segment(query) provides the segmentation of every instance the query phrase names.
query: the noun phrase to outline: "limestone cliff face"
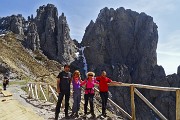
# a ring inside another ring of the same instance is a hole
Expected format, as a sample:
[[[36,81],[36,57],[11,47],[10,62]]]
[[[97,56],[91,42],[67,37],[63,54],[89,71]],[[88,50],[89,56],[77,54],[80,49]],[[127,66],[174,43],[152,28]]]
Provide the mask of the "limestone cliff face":
[[[85,46],[84,53],[87,63],[88,71],[95,71],[99,75],[101,70],[107,70],[108,76],[114,80],[123,82],[127,83],[131,83],[146,84],[158,86],[175,87],[179,87],[180,78],[179,77],[179,67],[177,74],[171,75],[166,77],[163,67],[157,65],[157,55],[156,51],[158,39],[157,25],[153,21],[153,17],[149,16],[144,13],[138,13],[134,11],[129,10],[125,10],[124,8],[113,9],[104,8],[100,12],[95,22],[91,21],[87,27],[81,44]],[[161,112],[169,119],[174,120],[175,118],[175,97],[173,93],[167,92],[141,90],[142,94],[148,98],[158,109]],[[130,113],[130,100],[129,89],[120,87],[114,88],[113,87],[109,89],[113,94],[112,99]],[[149,120],[156,119],[154,114],[138,97],[135,99],[136,103],[136,107],[137,119],[140,120],[146,119]]]
[[[99,69],[96,66],[108,65],[115,66],[118,64],[126,65],[132,78],[132,82],[139,82],[143,83],[145,80],[146,84],[150,76],[152,67],[156,65],[157,63],[156,51],[158,38],[157,25],[153,22],[153,18],[149,16],[144,13],[138,13],[130,10],[126,10],[122,8],[115,9],[117,10],[105,8],[101,10],[95,23],[91,21],[89,25],[86,29],[85,34],[81,43],[85,46],[89,46],[85,50],[85,54],[87,61],[89,70]]]
[[[62,14],[59,18],[58,24],[58,28],[57,43],[58,47],[57,50],[58,60],[63,61],[67,61],[65,62],[71,63],[76,57],[75,53],[77,50],[77,48],[74,41],[71,39],[70,35],[70,31],[69,26],[66,20],[66,16],[65,18],[64,13],[62,13]]]
[[[49,59],[55,60],[61,63],[72,63],[71,66],[72,70],[79,69],[82,74],[86,71],[94,71],[96,75],[100,75],[101,70],[106,70],[110,78],[116,81],[119,81],[127,83],[131,83],[146,84],[158,86],[175,87],[180,87],[180,65],[178,68],[176,74],[166,76],[163,67],[157,65],[157,56],[156,51],[158,40],[158,35],[157,26],[154,22],[152,17],[147,15],[144,13],[138,13],[129,9],[119,8],[115,10],[111,8],[112,9],[105,8],[101,10],[95,22],[91,20],[85,31],[82,42],[79,44],[76,40],[72,40],[70,36],[70,30],[64,13],[58,16],[57,8],[51,4],[47,5],[41,6],[37,10],[37,14],[34,19],[34,16],[28,17],[27,22],[20,14],[7,17],[0,18],[0,34],[10,31],[24,39],[25,46],[30,49],[39,53],[38,50],[42,51]],[[140,89],[140,91],[152,104],[170,120],[175,120],[175,94],[171,92],[164,92]],[[110,92],[114,94],[111,96],[113,100],[129,113],[131,113],[129,88],[123,87],[110,87]],[[157,116],[137,97],[135,97],[136,109],[136,113],[137,120],[154,120]],[[0,70],[1,73],[7,73],[9,70],[5,64],[1,61]],[[35,59],[41,60],[42,57],[36,56]],[[79,51],[79,56],[77,59],[76,52]],[[8,55],[1,51],[2,56]],[[77,46],[82,49],[77,50]],[[3,42],[2,47],[5,46]],[[16,64],[13,60],[12,58],[13,63]]]
[[[20,14],[16,16],[17,15],[13,15],[9,17],[0,18],[0,34],[2,33],[6,33],[7,31],[11,31],[19,36],[20,35],[22,41],[24,39],[23,43],[25,47],[26,47],[33,50],[33,51],[38,50],[42,50],[45,55],[50,59],[56,60],[57,61],[61,63],[71,63],[76,57],[75,53],[77,52],[77,49],[74,41],[71,39],[70,34],[70,30],[67,22],[64,13],[60,16],[58,16],[58,12],[56,7],[55,6],[51,4],[47,4],[47,5],[40,6],[37,10],[37,14],[34,19],[33,15],[26,20]]]
[[[37,26],[38,33],[40,37],[40,46],[44,53],[46,55],[50,58],[52,59],[56,59],[57,49],[57,41],[56,37],[57,33],[58,17],[58,13],[57,9],[54,5],[50,4],[46,5],[48,6],[40,6],[38,10],[37,8],[37,16],[35,18],[35,22]]]
[[[13,15],[6,17],[0,18],[0,33],[4,31],[11,31],[15,33],[16,34],[18,34],[23,35],[24,33],[24,25],[25,21],[24,16],[23,18],[21,14],[17,14],[19,15]]]
[[[41,6],[37,11],[37,15],[35,18],[35,22],[37,26],[38,32],[38,33],[40,36],[40,45],[45,55],[46,55],[51,59],[53,59],[63,63],[63,62],[70,63],[74,60],[75,57],[76,47],[74,43],[70,37],[70,30],[65,17],[64,12],[58,19],[58,14],[57,9],[54,5],[50,4],[46,5],[48,6]]]
[[[34,22],[30,22],[29,25],[28,30],[26,43],[28,48],[32,49],[33,51],[41,49],[40,48],[40,43],[39,34],[37,32],[37,27],[35,23]]]

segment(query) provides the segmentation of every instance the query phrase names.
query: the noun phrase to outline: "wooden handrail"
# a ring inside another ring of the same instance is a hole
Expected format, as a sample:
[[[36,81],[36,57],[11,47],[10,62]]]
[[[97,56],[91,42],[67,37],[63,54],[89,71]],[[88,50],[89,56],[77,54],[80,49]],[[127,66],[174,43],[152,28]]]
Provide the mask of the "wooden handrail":
[[[135,111],[134,92],[135,93],[151,108],[162,120],[167,120],[167,118],[162,115],[146,98],[135,88],[141,88],[154,90],[167,91],[172,91],[176,92],[176,120],[180,120],[180,88],[170,87],[153,86],[149,85],[136,84],[124,83],[120,84],[110,83],[109,86],[122,86],[129,87],[132,89],[130,90],[131,96],[131,111],[132,116],[131,116],[119,106],[110,99],[108,97],[108,101],[112,104],[124,114],[130,119],[135,120],[136,120]],[[42,84],[43,86],[45,85],[47,86],[48,84],[48,92],[51,91],[56,101],[58,100],[56,93],[53,89],[50,84],[46,83],[38,82],[38,85],[40,88],[41,92],[42,92],[45,99],[47,102],[47,99],[44,92],[42,88]],[[31,83],[28,83],[29,90],[28,88],[29,93],[32,93],[32,97],[34,98],[33,84],[35,85],[35,88],[36,90],[38,88],[36,86],[37,82],[29,82]],[[37,97],[37,92],[35,89],[35,92],[35,93]],[[99,91],[96,87],[95,90],[99,92]]]
[[[154,86],[149,85],[135,84],[126,83],[118,84],[110,83],[109,86],[123,86],[130,87],[132,85],[136,88],[142,88],[154,90],[167,91],[173,91],[180,90],[180,88],[172,87],[168,87]]]
[[[125,115],[130,119],[132,119],[132,117],[125,111],[119,106],[109,98],[108,97],[108,101],[113,105]],[[95,87],[95,91],[99,92],[100,91],[96,88]]]
[[[159,117],[163,120],[167,120],[168,119],[164,116],[162,116],[164,115],[160,113],[148,100],[135,88],[135,90],[134,90],[137,95],[151,108],[158,116],[161,116]]]

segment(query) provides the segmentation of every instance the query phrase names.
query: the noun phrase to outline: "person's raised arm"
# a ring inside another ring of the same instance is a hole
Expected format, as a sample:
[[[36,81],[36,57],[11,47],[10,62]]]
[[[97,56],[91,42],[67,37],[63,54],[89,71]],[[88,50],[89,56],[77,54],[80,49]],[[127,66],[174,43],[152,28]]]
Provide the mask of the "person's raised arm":
[[[122,82],[120,82],[114,81],[109,78],[108,79],[109,83],[112,84],[122,84]]]

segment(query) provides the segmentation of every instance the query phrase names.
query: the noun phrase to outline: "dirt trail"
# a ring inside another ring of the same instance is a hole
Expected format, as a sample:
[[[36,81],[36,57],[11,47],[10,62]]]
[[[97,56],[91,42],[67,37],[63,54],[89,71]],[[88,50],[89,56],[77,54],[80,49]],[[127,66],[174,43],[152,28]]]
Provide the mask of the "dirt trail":
[[[21,120],[21,116],[20,118],[19,115],[22,116],[22,120],[39,120],[43,119],[48,120],[53,119],[54,115],[54,110],[55,106],[49,103],[45,103],[41,101],[34,100],[28,99],[27,94],[20,88],[23,86],[17,85],[11,85],[7,87],[7,91],[9,91],[14,95],[11,97],[3,97],[2,93],[1,95],[0,93],[0,116],[1,120],[12,120],[10,119],[17,120]]]
[[[0,94],[0,116],[1,120],[40,120],[54,120],[54,116],[55,110],[54,112],[55,106],[55,105],[51,103],[32,99],[28,99],[28,97],[26,93],[21,89],[22,85],[10,85],[7,89],[7,91],[9,91],[14,95],[11,97],[2,97],[2,94]],[[116,117],[118,116],[113,116],[103,119],[105,120],[109,119],[110,120],[121,120],[123,119]],[[59,119],[64,119],[64,112],[62,108],[59,117]],[[80,113],[80,118],[75,118],[78,120],[83,120],[83,116],[82,118],[83,113]],[[88,118],[88,120],[90,120],[91,115],[89,113]],[[71,114],[71,110],[69,110],[69,114]],[[98,120],[101,118],[96,118],[96,120]],[[71,100],[70,102],[72,102]]]
[[[21,102],[19,101],[14,97],[13,96],[9,97],[3,97],[1,93],[0,96],[0,119],[3,120],[42,120],[45,118],[41,117],[34,112],[34,110],[21,104]]]

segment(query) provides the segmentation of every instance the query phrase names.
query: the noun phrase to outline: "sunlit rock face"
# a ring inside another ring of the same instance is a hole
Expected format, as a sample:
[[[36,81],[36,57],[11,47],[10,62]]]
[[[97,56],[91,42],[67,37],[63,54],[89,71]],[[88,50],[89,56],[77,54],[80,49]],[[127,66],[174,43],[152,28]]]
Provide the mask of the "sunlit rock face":
[[[153,22],[153,18],[149,16],[144,13],[139,13],[130,10],[126,10],[122,7],[115,10],[111,8],[112,9],[105,8],[101,10],[95,22],[91,21],[87,27],[82,41],[82,46],[89,46],[85,50],[85,57],[86,57],[89,70],[95,70],[99,71],[99,69],[106,69],[106,67],[111,70],[110,74],[117,65],[123,65],[127,66],[129,73],[132,78],[132,82],[137,83],[135,82],[147,83],[151,75],[152,69],[157,63],[157,58],[156,51],[158,39],[157,25]]]
[[[99,75],[102,70],[107,70],[108,76],[114,80],[123,82],[127,83],[131,83],[146,84],[158,86],[164,86],[168,87],[173,86],[180,80],[176,75],[170,77],[176,78],[176,83],[173,79],[170,85],[169,81],[172,79],[166,77],[163,67],[157,65],[157,54],[156,52],[158,40],[158,36],[157,25],[153,21],[153,17],[149,16],[144,13],[138,13],[134,11],[127,9],[127,10],[121,7],[115,10],[111,8],[112,9],[105,8],[101,10],[95,22],[91,21],[87,27],[81,44],[85,46],[84,53],[87,64],[88,71],[95,71]],[[169,119],[174,119],[175,114],[175,101],[174,97],[170,92],[150,91],[141,89],[142,94],[148,98],[158,109],[161,112]],[[109,87],[112,94],[112,99],[130,113],[131,111],[130,102],[130,98],[129,89],[124,87]],[[145,119],[149,120],[154,119],[157,117],[139,98],[135,98],[136,106],[137,120],[141,120]]]
[[[48,6],[40,6],[38,10],[37,8],[37,15],[35,18],[35,22],[37,26],[39,37],[40,35],[40,46],[44,53],[46,55],[51,59],[53,59],[63,63],[71,63],[74,59],[75,57],[76,47],[73,41],[70,36],[70,30],[68,24],[66,20],[66,17],[63,12],[62,15],[58,17],[58,13],[57,9],[54,5],[50,4],[46,5]]]

